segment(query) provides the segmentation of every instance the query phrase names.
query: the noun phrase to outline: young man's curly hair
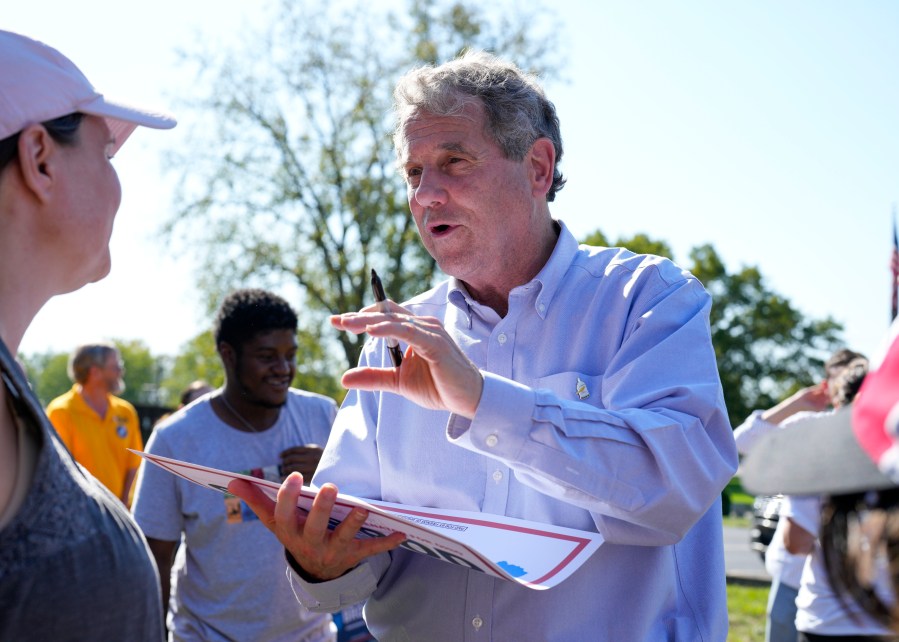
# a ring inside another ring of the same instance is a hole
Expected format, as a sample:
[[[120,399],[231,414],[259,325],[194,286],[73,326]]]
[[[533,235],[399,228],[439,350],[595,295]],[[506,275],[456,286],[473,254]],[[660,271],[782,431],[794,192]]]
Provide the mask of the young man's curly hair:
[[[240,349],[242,345],[260,333],[275,330],[297,330],[298,320],[296,314],[288,303],[282,298],[266,290],[252,288],[237,290],[229,294],[222,303],[215,319],[214,336],[216,345],[226,342],[236,349]]]

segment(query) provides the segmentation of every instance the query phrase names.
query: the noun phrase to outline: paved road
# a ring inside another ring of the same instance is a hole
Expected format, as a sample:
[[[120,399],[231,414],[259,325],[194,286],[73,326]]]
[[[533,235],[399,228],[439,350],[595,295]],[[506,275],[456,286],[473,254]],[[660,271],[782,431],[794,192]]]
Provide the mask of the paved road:
[[[764,564],[759,554],[749,548],[749,529],[724,526],[725,567],[728,575],[744,577],[753,577],[763,580],[770,581],[770,577],[765,570]]]

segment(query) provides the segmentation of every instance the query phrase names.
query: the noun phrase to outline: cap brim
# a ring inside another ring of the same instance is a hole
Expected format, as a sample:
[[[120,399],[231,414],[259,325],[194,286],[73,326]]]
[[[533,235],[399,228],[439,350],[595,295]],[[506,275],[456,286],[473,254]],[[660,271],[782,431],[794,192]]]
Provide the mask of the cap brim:
[[[115,139],[114,154],[139,125],[157,129],[172,129],[177,123],[174,117],[167,113],[159,111],[153,111],[133,106],[120,102],[111,101],[102,96],[83,105],[79,105],[78,111],[88,114],[105,118]]]
[[[881,472],[856,441],[851,424],[851,407],[845,407],[835,412],[798,421],[783,430],[778,430],[762,439],[743,461],[739,475],[743,487],[754,494],[835,495],[896,487],[896,483]]]

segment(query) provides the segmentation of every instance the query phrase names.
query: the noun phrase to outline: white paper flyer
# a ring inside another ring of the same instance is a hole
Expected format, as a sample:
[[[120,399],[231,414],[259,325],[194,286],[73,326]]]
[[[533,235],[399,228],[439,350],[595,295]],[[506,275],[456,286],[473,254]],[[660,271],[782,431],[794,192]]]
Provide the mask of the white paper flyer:
[[[484,513],[409,506],[372,500],[364,500],[340,494],[332,512],[332,528],[340,523],[355,506],[369,510],[369,516],[360,531],[360,537],[378,537],[401,531],[408,538],[401,547],[446,562],[460,565],[538,590],[549,589],[563,581],[587,560],[604,541],[600,534]],[[134,451],[151,462],[186,480],[225,493],[232,479],[242,479],[254,484],[272,500],[276,499],[280,484],[250,476],[228,472],[142,452]],[[297,505],[300,510],[308,513],[317,490],[304,486]]]

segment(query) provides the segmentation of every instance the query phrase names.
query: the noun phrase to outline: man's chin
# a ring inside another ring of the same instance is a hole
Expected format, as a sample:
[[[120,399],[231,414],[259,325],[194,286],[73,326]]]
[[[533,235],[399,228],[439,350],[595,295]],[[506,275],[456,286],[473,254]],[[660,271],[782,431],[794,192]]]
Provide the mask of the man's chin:
[[[268,409],[279,409],[285,406],[287,401],[287,395],[281,400],[262,399],[257,401],[258,405]]]

